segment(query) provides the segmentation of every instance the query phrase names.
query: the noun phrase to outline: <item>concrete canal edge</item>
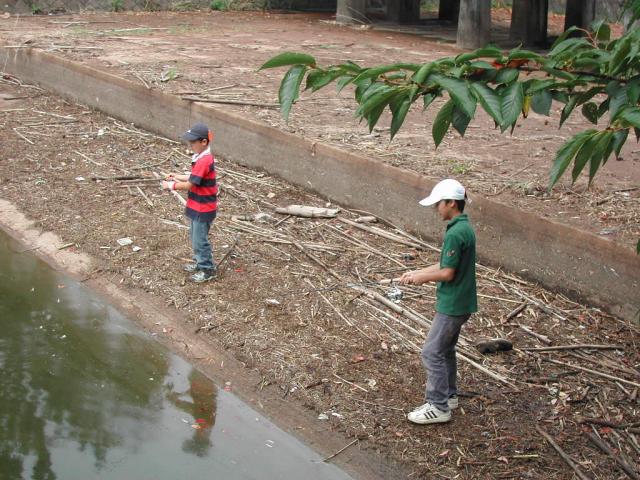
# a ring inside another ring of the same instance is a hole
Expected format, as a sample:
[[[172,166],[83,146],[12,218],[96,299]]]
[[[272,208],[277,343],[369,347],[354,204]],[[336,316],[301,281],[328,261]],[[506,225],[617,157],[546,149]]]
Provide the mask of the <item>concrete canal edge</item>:
[[[0,61],[6,72],[51,91],[152,132],[175,139],[193,120],[206,121],[216,133],[214,152],[226,160],[266,171],[349,208],[362,209],[390,220],[408,230],[431,239],[440,238],[443,225],[416,203],[433,185],[432,181],[418,174],[299,137],[206,105],[194,103],[139,85],[117,76],[32,48],[7,49],[0,46]],[[586,232],[477,196],[469,211],[478,233],[478,252],[481,261],[521,274],[550,288],[583,299],[625,319],[635,318],[640,307],[640,258],[633,250]]]
[[[206,336],[194,332],[192,324],[183,320],[183,313],[168,307],[163,299],[139,290],[123,287],[118,282],[120,277],[104,274],[94,267],[95,263],[91,257],[74,249],[59,249],[64,242],[54,233],[40,231],[15,204],[0,198],[0,229],[14,239],[23,247],[19,252],[36,255],[57,271],[63,272],[90,289],[148,333],[154,333],[154,338],[170,350],[186,360],[212,379],[220,389],[229,381],[232,393],[273,422],[281,429],[303,442],[322,456],[327,459],[350,444],[349,448],[329,460],[355,479],[378,480],[398,480],[407,478],[410,473],[404,466],[380,455],[372,449],[362,448],[367,442],[353,444],[354,439],[341,434],[326,422],[318,421],[314,412],[295,402],[283,399],[282,391],[276,384],[257,389],[263,379],[257,372],[247,369],[212,336]],[[163,327],[169,327],[166,332],[160,333]]]

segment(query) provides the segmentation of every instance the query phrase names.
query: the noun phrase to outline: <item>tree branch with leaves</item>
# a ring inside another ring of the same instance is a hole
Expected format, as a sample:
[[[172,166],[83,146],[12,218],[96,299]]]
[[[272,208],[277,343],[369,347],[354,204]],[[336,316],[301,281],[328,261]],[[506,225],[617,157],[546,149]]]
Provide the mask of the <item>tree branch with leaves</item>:
[[[640,17],[640,0],[627,0],[624,10],[629,13],[627,31],[618,38],[611,38],[611,27],[603,21],[595,22],[589,31],[573,27],[564,32],[545,55],[519,48],[507,51],[491,46],[422,64],[404,63],[364,67],[350,61],[338,65],[319,66],[313,56],[303,53],[287,52],[271,58],[260,69],[289,66],[278,89],[282,116],[287,120],[304,82],[304,89],[314,92],[335,83],[339,94],[347,85],[353,85],[357,105],[356,116],[366,121],[371,132],[387,107],[391,113],[390,135],[392,140],[402,126],[409,110],[416,102],[426,111],[438,97],[448,96],[448,100],[438,111],[432,125],[432,136],[437,148],[451,127],[463,137],[470,122],[480,108],[490,116],[501,131],[513,130],[520,116],[526,118],[531,110],[548,117],[554,100],[563,105],[560,118],[560,128],[576,110],[594,126],[571,137],[557,150],[550,174],[549,188],[553,187],[571,166],[571,178],[574,183],[586,168],[590,184],[598,171],[612,155],[618,157],[631,132],[640,140],[640,28],[630,28]],[[636,248],[640,254],[640,240]]]

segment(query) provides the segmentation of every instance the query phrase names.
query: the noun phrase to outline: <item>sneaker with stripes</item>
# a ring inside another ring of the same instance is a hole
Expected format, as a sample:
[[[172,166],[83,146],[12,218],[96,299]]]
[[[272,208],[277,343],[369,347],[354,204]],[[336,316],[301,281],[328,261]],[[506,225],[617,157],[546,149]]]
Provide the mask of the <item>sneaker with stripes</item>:
[[[444,423],[451,420],[451,411],[443,412],[431,403],[427,402],[407,415],[407,419],[413,423],[420,424],[425,424]]]

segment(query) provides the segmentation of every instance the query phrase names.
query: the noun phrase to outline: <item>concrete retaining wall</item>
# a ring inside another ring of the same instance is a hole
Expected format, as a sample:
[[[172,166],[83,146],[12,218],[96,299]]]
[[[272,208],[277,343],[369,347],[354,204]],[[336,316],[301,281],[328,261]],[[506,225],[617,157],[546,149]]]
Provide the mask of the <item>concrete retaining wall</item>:
[[[336,5],[336,0],[4,0],[0,5],[0,12],[8,12],[14,14],[38,14],[107,11],[160,11],[164,10],[175,11],[182,11],[212,8],[222,10],[280,9],[295,10],[312,10],[335,11]]]
[[[441,239],[443,226],[428,209],[419,207],[416,202],[429,191],[434,183],[418,174],[320,144],[316,144],[257,122],[201,104],[194,104],[95,69],[39,51],[30,49],[10,50],[0,48],[0,64],[6,64],[6,71],[64,96],[151,131],[176,139],[193,121],[206,121],[216,133],[214,151],[224,159],[248,166],[260,168],[348,207],[366,210],[391,220],[409,230],[433,239]],[[481,260],[527,276],[551,288],[586,299],[617,315],[632,319],[640,307],[640,258],[634,251],[593,235],[481,198],[476,198],[469,211],[478,233],[478,249]]]

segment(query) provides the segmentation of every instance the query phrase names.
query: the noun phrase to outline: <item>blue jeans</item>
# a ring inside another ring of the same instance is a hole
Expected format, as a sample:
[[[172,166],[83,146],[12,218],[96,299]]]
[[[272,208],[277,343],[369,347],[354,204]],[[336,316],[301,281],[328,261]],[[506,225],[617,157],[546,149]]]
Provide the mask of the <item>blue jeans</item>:
[[[425,400],[431,403],[442,411],[449,411],[448,399],[452,396],[457,394],[456,385],[457,364],[455,347],[463,324],[469,319],[471,315],[452,316],[436,313],[422,350],[421,358],[427,373]]]
[[[212,221],[201,221],[192,219],[190,225],[189,236],[191,241],[193,252],[193,259],[196,264],[198,270],[209,271],[215,271],[215,266],[213,263],[212,247],[209,241],[208,236]]]

